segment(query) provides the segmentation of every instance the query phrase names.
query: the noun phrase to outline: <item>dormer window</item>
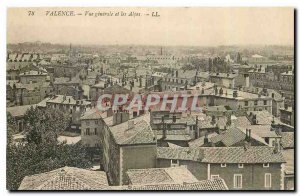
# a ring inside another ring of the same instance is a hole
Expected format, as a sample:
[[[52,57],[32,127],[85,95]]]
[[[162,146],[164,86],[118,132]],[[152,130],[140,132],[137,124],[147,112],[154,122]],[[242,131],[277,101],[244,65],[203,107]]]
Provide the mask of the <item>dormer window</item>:
[[[175,167],[179,166],[179,161],[177,160],[173,160],[172,158],[171,163],[171,167]]]
[[[264,168],[268,168],[269,167],[269,163],[264,163],[263,166]]]
[[[222,167],[226,167],[226,163],[222,163],[221,166]]]
[[[243,168],[244,166],[244,164],[238,164],[238,168]]]

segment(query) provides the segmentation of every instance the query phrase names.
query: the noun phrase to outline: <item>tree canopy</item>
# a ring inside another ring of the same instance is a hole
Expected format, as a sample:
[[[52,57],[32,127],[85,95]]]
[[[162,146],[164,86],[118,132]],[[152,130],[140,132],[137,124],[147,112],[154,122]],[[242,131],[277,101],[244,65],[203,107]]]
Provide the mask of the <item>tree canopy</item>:
[[[7,189],[12,190],[17,190],[21,182],[25,176],[46,172],[66,166],[83,168],[87,168],[91,166],[86,150],[81,144],[69,145],[62,143],[58,143],[57,138],[59,133],[69,126],[69,120],[67,115],[58,110],[50,109],[42,110],[35,108],[31,108],[26,113],[24,117],[24,131],[27,136],[26,141],[17,144],[12,142],[12,134],[16,132],[11,131],[14,124],[13,117],[8,116],[8,127],[12,127],[8,130],[7,151]]]

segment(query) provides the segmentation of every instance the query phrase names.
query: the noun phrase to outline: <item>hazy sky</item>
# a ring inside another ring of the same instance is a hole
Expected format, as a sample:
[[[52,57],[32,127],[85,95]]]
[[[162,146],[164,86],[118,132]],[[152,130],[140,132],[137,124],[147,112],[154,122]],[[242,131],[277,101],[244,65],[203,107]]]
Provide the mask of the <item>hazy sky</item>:
[[[7,29],[7,39],[8,43],[13,43],[29,41],[38,41],[56,43],[91,44],[132,44],[155,45],[185,45],[208,46],[242,44],[278,44],[293,45],[294,41],[294,10],[291,8],[75,8],[35,8],[31,9],[27,8],[8,8]],[[131,11],[140,12],[143,16],[137,17],[104,16],[100,17],[84,16],[85,11],[94,12],[111,12],[114,14],[120,10],[128,14]],[[77,13],[81,13],[84,15],[57,17],[59,16],[46,16],[46,10],[73,10]],[[153,17],[144,15],[157,11],[161,17]],[[28,16],[28,10],[36,11],[34,16]]]

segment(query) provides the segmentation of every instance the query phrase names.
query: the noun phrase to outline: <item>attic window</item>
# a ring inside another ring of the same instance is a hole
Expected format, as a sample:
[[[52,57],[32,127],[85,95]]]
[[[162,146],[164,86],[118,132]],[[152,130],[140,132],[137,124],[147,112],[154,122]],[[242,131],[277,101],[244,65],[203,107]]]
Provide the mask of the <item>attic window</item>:
[[[268,168],[269,167],[269,163],[264,163],[263,166],[264,168]]]
[[[226,167],[226,163],[222,163],[221,166],[222,167]]]
[[[244,166],[244,164],[238,164],[238,168],[243,168]]]
[[[177,160],[173,160],[172,158],[171,163],[171,167],[175,167],[179,166],[179,161]]]

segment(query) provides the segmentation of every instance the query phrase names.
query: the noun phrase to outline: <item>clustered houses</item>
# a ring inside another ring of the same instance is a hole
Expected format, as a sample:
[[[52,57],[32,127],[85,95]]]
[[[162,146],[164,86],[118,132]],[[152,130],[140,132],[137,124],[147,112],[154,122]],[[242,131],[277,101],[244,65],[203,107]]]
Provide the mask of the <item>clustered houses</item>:
[[[290,105],[288,106],[293,106],[294,100],[294,71],[291,70],[292,68],[288,66],[284,69],[280,66],[270,66],[266,68],[267,67],[259,66],[261,67],[255,69],[248,72],[249,74],[250,82],[250,86],[257,87],[259,87],[278,90],[286,99],[285,102],[286,102]],[[277,71],[277,67],[279,67],[278,69]]]
[[[60,94],[74,97],[77,100],[83,99],[83,91],[80,85],[79,79],[73,78],[67,78],[63,77],[61,78],[55,78],[55,81],[53,82],[54,90],[55,94]]]
[[[46,107],[50,108],[54,108],[65,111],[65,112],[69,113],[70,117],[71,125],[71,129],[80,132],[80,119],[81,115],[89,109],[91,109],[91,102],[84,100],[75,100],[72,96],[60,95],[54,95],[47,101],[46,102]]]
[[[157,136],[158,145],[161,146],[168,146],[168,142],[181,146],[187,146],[189,141],[195,138],[195,131],[197,126],[197,122],[195,118],[194,117],[190,115],[186,116],[183,116],[181,112],[177,112],[171,113],[167,111],[154,111],[152,112],[151,113],[151,119],[150,121],[152,129],[156,132]]]
[[[280,111],[280,120],[284,123],[294,126],[295,117],[294,108],[295,107],[290,107],[286,104],[283,105],[285,106],[279,109]]]
[[[210,75],[210,82],[217,84],[219,86],[227,88],[231,88],[231,89],[235,88],[235,79],[237,76],[236,74],[226,73],[213,73],[211,74]]]
[[[180,70],[176,70],[164,77],[162,84],[161,82],[161,87],[162,91],[166,91],[175,90],[175,91],[184,90],[188,88],[188,86],[194,85],[196,82],[197,76],[196,78],[196,73],[193,69],[193,71],[187,70],[188,71]]]
[[[80,142],[91,154],[90,160],[100,165],[100,172],[68,167],[24,178],[19,190],[59,189],[63,185],[66,189],[117,190],[266,190],[294,189],[294,161],[293,157],[294,147],[294,111],[293,106],[294,84],[294,73],[290,66],[268,66],[241,64],[231,65],[235,60],[227,56],[230,69],[228,73],[212,72],[197,65],[191,66],[190,62],[194,57],[181,58],[175,55],[162,55],[162,48],[159,54],[142,55],[140,59],[128,54],[113,52],[109,55],[95,55],[75,52],[70,48],[69,54],[62,53],[42,55],[29,54],[19,55],[9,54],[7,60],[7,99],[10,106],[7,110],[17,122],[18,131],[22,132],[24,114],[31,106],[41,108],[55,108],[69,114],[70,126],[66,131],[74,131],[80,134]],[[116,94],[129,94],[127,102],[122,106],[128,106],[128,102],[137,92],[143,96],[142,110],[135,107],[131,111],[120,109],[101,112],[97,106],[99,96],[106,94],[113,96],[103,101],[109,108]],[[152,93],[159,97],[159,103],[145,110],[145,98]],[[267,59],[259,55],[254,55],[250,58],[256,63],[262,64]],[[195,105],[200,111],[192,111],[193,98],[196,97]],[[165,109],[161,108],[167,94],[167,101]],[[41,184],[39,179],[48,179],[47,183]],[[175,110],[172,110],[172,103],[176,99]],[[186,98],[187,108],[181,107]],[[244,63],[239,55],[237,63]],[[211,56],[205,55],[204,63]],[[182,63],[187,62],[186,68]]]
[[[180,148],[158,147],[157,152],[157,167],[166,168],[164,167],[184,166],[199,180],[205,180],[217,178],[222,178],[225,182],[230,190],[282,190],[284,185],[283,178],[284,173],[283,164],[285,161],[281,152],[273,148],[266,146],[250,146],[246,147],[201,147],[193,149],[189,148]]]
[[[98,161],[96,162],[100,162],[102,154],[101,141],[100,136],[103,129],[103,124],[101,124],[101,122],[102,116],[100,112],[97,108],[92,108],[94,109],[87,110],[80,118],[81,127],[80,125],[81,137],[81,141],[82,145],[86,147],[86,148],[90,154],[91,157],[90,157],[93,162]]]
[[[48,74],[42,71],[27,71],[29,72],[24,72],[19,74],[17,80],[7,80],[7,100],[9,100],[11,105],[24,105],[37,104],[52,92],[52,87],[50,84],[49,79],[50,81]]]
[[[272,99],[272,113],[275,117],[279,117],[280,115],[280,108],[283,108],[284,106],[285,97],[283,97],[281,93],[276,90],[264,88],[256,87],[243,87],[242,90],[243,91],[252,93],[257,94],[259,94],[264,96],[271,97]]]
[[[117,112],[111,116],[103,119],[104,127],[101,136],[101,143],[103,147],[103,158],[102,163],[105,171],[107,172],[110,183],[114,185],[121,185],[129,183],[126,174],[128,169],[135,169],[154,168],[156,165],[156,137],[149,124],[149,115],[145,115],[129,120],[129,114],[125,112]]]
[[[28,71],[30,72],[26,72],[22,73],[19,75],[20,81],[23,84],[27,84],[42,83],[46,82],[47,78],[47,73],[45,73],[38,71]],[[48,81],[50,80],[49,78]]]

